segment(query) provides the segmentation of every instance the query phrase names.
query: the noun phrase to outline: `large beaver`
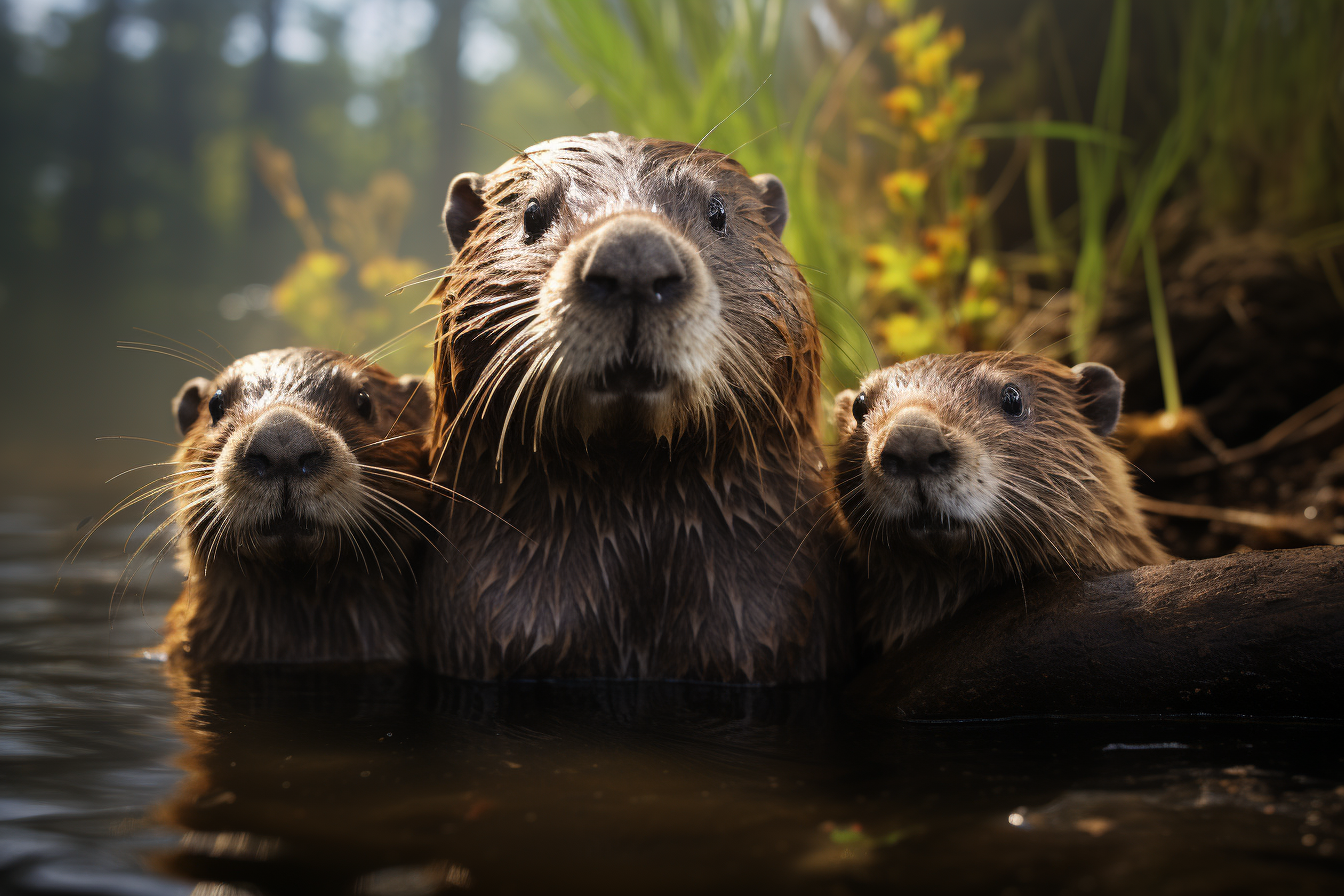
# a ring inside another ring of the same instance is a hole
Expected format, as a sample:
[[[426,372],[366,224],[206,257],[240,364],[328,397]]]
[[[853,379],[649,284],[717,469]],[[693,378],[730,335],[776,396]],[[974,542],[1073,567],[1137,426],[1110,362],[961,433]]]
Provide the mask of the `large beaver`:
[[[808,287],[779,238],[788,215],[784,189],[770,174],[749,178],[736,160],[682,143],[597,134],[545,142],[522,152],[489,175],[461,174],[451,185],[444,220],[456,257],[440,285],[434,461],[437,480],[498,515],[492,517],[466,504],[444,505],[435,515],[443,549],[430,557],[417,630],[430,667],[458,677],[601,677],[756,682],[818,680],[848,661],[823,533],[828,483],[817,434],[820,346]]]
[[[211,380],[199,377],[187,382],[172,403],[183,440],[174,458],[175,517],[181,528],[179,553],[188,576],[184,591],[170,611],[164,647],[169,656],[200,664],[247,662],[402,661],[410,656],[410,588],[419,547],[428,541],[427,430],[432,403],[425,384],[337,352],[312,349],[286,349],[253,354],[236,361]]]
[[[946,356],[931,355],[873,372],[856,391],[837,395],[835,421],[839,437],[837,475],[839,506],[847,523],[847,544],[860,576],[865,577],[856,606],[860,637],[867,647],[885,650],[915,635],[991,586],[1044,573],[1101,573],[1161,563],[1170,559],[1151,536],[1139,511],[1124,457],[1104,442],[1118,421],[1124,383],[1106,366],[1087,362],[1071,369],[1044,357],[1012,352],[977,352]]]

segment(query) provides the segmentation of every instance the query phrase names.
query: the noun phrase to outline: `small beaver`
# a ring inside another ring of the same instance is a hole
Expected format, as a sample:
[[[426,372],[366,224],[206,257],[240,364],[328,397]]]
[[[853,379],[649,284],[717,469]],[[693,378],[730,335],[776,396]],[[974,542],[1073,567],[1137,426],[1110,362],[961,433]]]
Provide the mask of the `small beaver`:
[[[426,518],[430,505],[426,434],[432,406],[428,388],[419,378],[397,378],[382,368],[335,351],[293,348],[251,354],[235,362],[210,381],[200,376],[186,383],[172,403],[183,441],[174,457],[175,518],[181,527],[179,555],[188,577],[184,591],[169,612],[164,648],[169,656],[193,663],[401,661],[410,658],[410,584],[420,544],[428,542]]]
[[[626,678],[766,682],[818,680],[847,663],[831,560],[822,542],[828,481],[817,432],[820,344],[808,286],[779,238],[788,216],[784,188],[771,174],[753,177],[726,155],[685,144],[608,133],[557,139],[531,147],[488,175],[463,174],[450,187],[444,220],[456,256],[439,287],[442,304],[436,352],[435,468],[437,480],[498,516],[487,516],[467,504],[440,507],[434,522],[452,549],[429,556],[418,631],[430,667],[462,678]]]
[[[990,586],[1043,573],[1102,573],[1169,561],[1141,518],[1124,458],[1104,441],[1118,422],[1124,383],[1105,365],[1086,362],[1071,369],[1048,358],[1013,352],[974,352],[955,355],[930,355],[873,372],[857,391],[842,392],[836,399],[838,497],[850,553],[865,583],[860,589],[856,620],[865,647],[886,650],[920,632]]]

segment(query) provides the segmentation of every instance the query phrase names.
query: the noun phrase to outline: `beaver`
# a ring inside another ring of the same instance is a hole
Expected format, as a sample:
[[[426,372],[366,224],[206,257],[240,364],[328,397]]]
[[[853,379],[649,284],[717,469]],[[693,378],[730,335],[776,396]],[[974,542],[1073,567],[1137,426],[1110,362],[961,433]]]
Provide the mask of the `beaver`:
[[[1089,362],[1070,368],[1048,358],[1016,352],[971,352],[927,356],[869,373],[858,390],[840,393],[835,402],[837,504],[846,525],[846,544],[859,576],[866,578],[857,594],[857,626],[865,651],[886,650],[909,639],[991,586],[1043,574],[1095,574],[1164,563],[1170,559],[1148,530],[1140,512],[1124,458],[1104,441],[1119,419],[1124,383],[1107,366]]]
[[[338,352],[303,347],[248,354],[211,379],[196,377],[185,384],[171,403],[183,440],[173,458],[180,561],[188,575],[184,590],[169,612],[163,651],[194,666],[243,662],[322,662],[405,661],[410,657],[410,593],[420,545],[427,544],[430,503],[427,433],[433,404],[421,378],[397,377],[380,367]]]
[[[444,549],[429,555],[417,619],[423,660],[436,671],[461,678],[624,678],[751,682],[817,681],[848,662],[835,580],[837,564],[823,537],[828,477],[818,433],[820,343],[808,285],[779,238],[789,215],[785,190],[771,174],[751,176],[729,156],[688,144],[607,133],[550,140],[523,151],[488,175],[460,174],[450,187],[443,219],[455,256],[441,283],[435,363],[436,403],[432,451],[436,480],[494,513],[442,502],[434,517]]]

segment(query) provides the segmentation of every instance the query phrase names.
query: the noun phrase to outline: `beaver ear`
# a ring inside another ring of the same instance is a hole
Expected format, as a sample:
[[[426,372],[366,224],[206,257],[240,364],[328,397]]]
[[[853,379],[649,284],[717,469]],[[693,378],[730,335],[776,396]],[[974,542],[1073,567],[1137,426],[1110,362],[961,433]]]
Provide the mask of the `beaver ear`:
[[[771,174],[759,174],[752,178],[760,190],[760,198],[765,208],[765,215],[767,222],[776,235],[781,237],[788,219],[788,202],[784,186],[778,178]]]
[[[474,173],[464,173],[454,178],[449,189],[443,215],[445,229],[452,249],[455,253],[460,251],[467,238],[474,229],[485,206],[483,195],[486,184],[485,176]]]
[[[834,423],[839,439],[846,439],[858,428],[853,412],[853,406],[857,393],[853,390],[844,390],[836,395],[834,406]]]
[[[398,391],[405,408],[404,415],[411,418],[423,420],[428,418],[432,409],[432,393],[430,384],[426,377],[407,374],[402,376],[398,380]]]
[[[197,377],[188,381],[179,391],[172,401],[171,405],[180,435],[185,435],[191,426],[199,416],[201,398],[209,389],[210,381],[202,377]]]
[[[1123,381],[1106,365],[1094,362],[1086,362],[1071,368],[1078,377],[1078,388],[1081,401],[1080,410],[1089,421],[1094,432],[1103,437],[1108,436],[1115,429],[1120,415],[1124,385]]]

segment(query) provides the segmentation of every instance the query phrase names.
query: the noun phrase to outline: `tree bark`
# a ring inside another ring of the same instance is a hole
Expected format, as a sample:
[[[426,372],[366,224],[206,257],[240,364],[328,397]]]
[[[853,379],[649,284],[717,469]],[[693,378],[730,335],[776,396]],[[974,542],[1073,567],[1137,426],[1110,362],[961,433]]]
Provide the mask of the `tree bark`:
[[[1313,547],[1242,554],[1126,571],[1090,581],[1046,581],[985,596],[973,602],[916,641],[890,653],[859,675],[845,694],[850,708],[861,713],[908,720],[971,719],[1053,716],[1208,715],[1344,718],[1344,547]]]
[[[467,113],[462,80],[459,70],[462,16],[466,0],[437,0],[438,20],[431,44],[435,77],[436,103],[434,112],[437,148],[434,182],[425,186],[437,194],[438,206],[442,204],[452,178],[464,170],[470,131],[463,126]]]

